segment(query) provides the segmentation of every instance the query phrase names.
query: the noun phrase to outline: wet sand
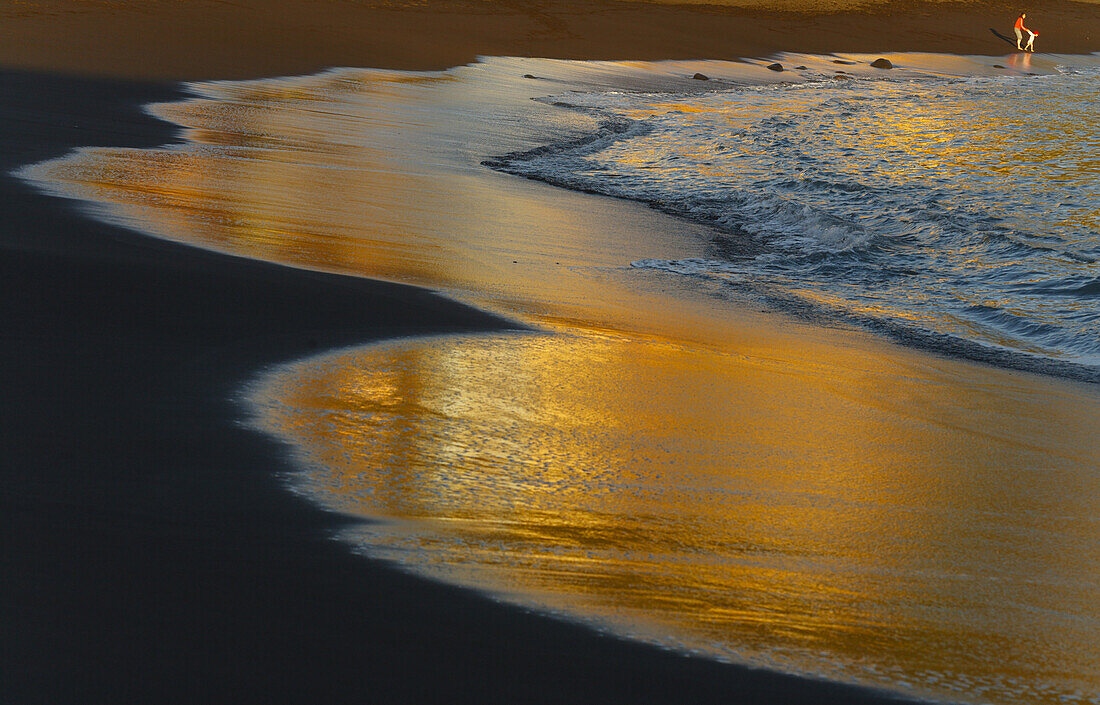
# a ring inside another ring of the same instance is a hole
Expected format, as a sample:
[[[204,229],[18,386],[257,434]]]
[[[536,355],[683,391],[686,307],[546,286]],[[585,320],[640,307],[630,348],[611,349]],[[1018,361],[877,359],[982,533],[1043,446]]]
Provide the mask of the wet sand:
[[[14,703],[137,702],[636,702],[885,702],[888,696],[690,658],[599,635],[453,588],[420,580],[352,555],[329,537],[346,522],[286,493],[272,477],[289,469],[280,449],[238,425],[239,409],[230,399],[241,380],[263,365],[335,346],[426,332],[501,330],[513,324],[415,288],[285,268],[167,243],[86,219],[69,203],[39,195],[5,175],[0,259],[5,461],[0,468],[3,551],[0,601],[6,633],[0,661],[4,700]],[[88,143],[151,146],[171,139],[166,127],[139,113],[136,104],[173,97],[172,89],[8,73],[0,75],[5,96],[1,166],[6,170]]]
[[[5,462],[0,465],[1,619],[7,634],[0,657],[3,700],[15,703],[192,702],[886,702],[886,695],[733,667],[610,638],[395,571],[352,555],[329,538],[345,521],[286,493],[271,477],[289,470],[280,448],[240,427],[231,396],[243,378],[262,366],[326,348],[418,333],[501,330],[515,324],[412,287],[290,269],[159,241],[85,218],[74,204],[38,194],[6,175],[11,169],[86,145],[152,146],[172,140],[172,129],[142,114],[137,105],[180,97],[171,85],[122,81],[288,74],[341,64],[423,68],[463,63],[482,53],[608,58],[733,57],[782,49],[810,51],[904,49],[1001,53],[984,5],[914,10],[908,27],[886,14],[833,14],[824,24],[819,16],[607,4],[590,16],[580,6],[494,5],[438,10],[310,3],[100,3],[79,5],[40,2],[7,5],[0,13],[0,65],[15,70],[0,74],[0,154],[3,224],[0,228],[0,338]],[[1094,5],[1058,2],[1045,14],[1062,20],[1066,36],[1044,48],[1068,52],[1096,50]],[[115,79],[61,78],[72,73]],[[743,31],[749,20],[768,31]]]

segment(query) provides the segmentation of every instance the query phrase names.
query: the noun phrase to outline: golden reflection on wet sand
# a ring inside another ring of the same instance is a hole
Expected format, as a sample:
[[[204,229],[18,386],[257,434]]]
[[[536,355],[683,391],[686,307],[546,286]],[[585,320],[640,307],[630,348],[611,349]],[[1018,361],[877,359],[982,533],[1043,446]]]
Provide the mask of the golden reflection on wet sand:
[[[278,370],[253,391],[261,425],[290,440],[310,471],[301,481],[309,495],[342,512],[385,520],[348,537],[368,550],[434,576],[491,590],[665,641],[805,672],[890,686],[907,681],[928,696],[969,699],[977,692],[997,702],[1072,702],[1074,691],[1097,693],[1100,657],[1081,645],[1093,643],[1098,623],[1100,452],[1095,445],[1096,398],[1064,392],[1055,400],[1006,374],[993,373],[979,385],[960,386],[954,376],[887,359],[777,359],[601,333],[411,340],[324,356]]]
[[[398,280],[494,300],[537,316],[549,306],[586,309],[597,293],[571,267],[622,266],[628,238],[650,214],[637,207],[605,229],[591,227],[608,212],[601,199],[579,200],[583,208],[562,208],[550,187],[520,182],[480,166],[480,159],[543,134],[549,117],[557,129],[591,128],[595,120],[534,104],[528,98],[545,94],[545,87],[520,78],[524,64],[464,67],[446,75],[346,70],[317,76],[254,82],[202,84],[203,99],[153,106],[154,113],[186,127],[187,144],[150,150],[85,149],[77,157],[34,166],[30,176],[63,193],[96,203],[107,217],[169,239],[298,266]],[[700,228],[681,225],[674,245],[687,249]],[[494,111],[519,114],[511,123],[501,120],[486,130],[485,115]],[[671,243],[642,256],[672,256]]]
[[[491,172],[477,163],[484,156],[533,147],[548,131],[591,130],[593,119],[534,104],[528,99],[600,80],[600,68],[504,59],[439,74],[339,71],[314,77],[197,86],[202,99],[155,107],[154,112],[187,128],[188,143],[156,150],[86,150],[77,157],[36,167],[35,176],[102,207],[105,216],[166,237],[251,257],[429,285],[552,329],[556,334],[410,340],[316,358],[276,370],[252,391],[262,428],[289,440],[309,470],[297,481],[308,495],[342,512],[385,521],[346,537],[365,549],[425,573],[612,625],[615,629],[736,659],[951,698],[1027,702],[1066,702],[1100,693],[1097,584],[1100,579],[1100,460],[1095,441],[1100,400],[1089,388],[922,355],[850,331],[823,329],[738,307],[626,266],[633,258],[705,256],[709,231],[630,204],[573,193]],[[936,117],[915,112],[885,137],[918,148],[908,136]],[[552,88],[520,77],[530,69],[559,82]]]

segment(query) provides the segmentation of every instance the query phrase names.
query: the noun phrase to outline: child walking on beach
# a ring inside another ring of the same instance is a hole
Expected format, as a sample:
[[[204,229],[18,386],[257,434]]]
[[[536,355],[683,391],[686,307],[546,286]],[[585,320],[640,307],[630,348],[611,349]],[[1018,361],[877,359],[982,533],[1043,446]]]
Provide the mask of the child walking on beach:
[[[1033,44],[1037,33],[1029,29],[1024,26],[1024,20],[1026,16],[1026,12],[1021,12],[1014,24],[1014,30],[1017,40],[1017,50],[1026,50],[1034,52]],[[1025,46],[1021,46],[1021,42],[1023,38],[1022,31],[1026,31],[1030,35],[1028,41]]]

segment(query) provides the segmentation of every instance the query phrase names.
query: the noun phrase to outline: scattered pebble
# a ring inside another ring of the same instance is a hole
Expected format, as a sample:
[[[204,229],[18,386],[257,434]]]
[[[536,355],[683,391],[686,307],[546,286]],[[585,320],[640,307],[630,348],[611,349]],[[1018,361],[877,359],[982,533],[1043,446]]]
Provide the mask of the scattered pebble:
[[[772,63],[765,68],[776,72],[780,72],[784,71],[783,66],[779,63]]]
[[[705,75],[701,73],[695,73],[693,77],[696,80],[700,80],[704,81],[709,80],[708,76]]]

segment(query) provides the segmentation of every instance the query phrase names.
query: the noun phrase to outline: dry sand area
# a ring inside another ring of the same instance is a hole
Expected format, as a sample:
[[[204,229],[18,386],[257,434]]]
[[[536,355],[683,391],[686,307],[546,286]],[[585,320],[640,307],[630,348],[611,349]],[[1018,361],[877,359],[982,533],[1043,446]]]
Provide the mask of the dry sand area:
[[[233,3],[216,0],[139,0],[132,2],[49,0],[19,0],[0,5],[0,66],[143,79],[241,78],[309,73],[332,65],[408,69],[439,69],[470,62],[480,55],[592,59],[729,59],[767,55],[777,51],[826,52],[922,51],[998,55],[1012,49],[989,30],[1009,35],[1019,7],[997,2],[821,2],[817,0],[739,0],[717,4],[648,2],[501,0],[437,0],[414,2],[352,2],[348,0],[241,0]],[[1041,0],[1026,7],[1040,37],[1038,51],[1058,53],[1085,53],[1100,49],[1100,4],[1062,0]]]

